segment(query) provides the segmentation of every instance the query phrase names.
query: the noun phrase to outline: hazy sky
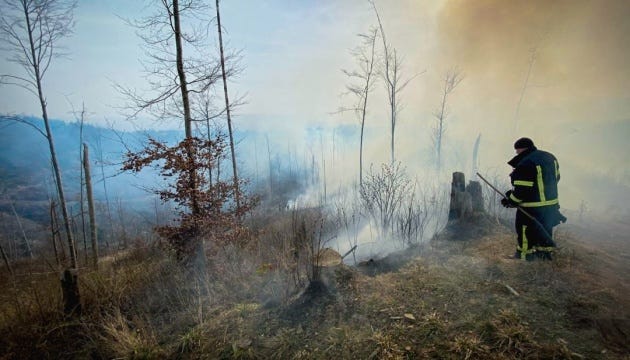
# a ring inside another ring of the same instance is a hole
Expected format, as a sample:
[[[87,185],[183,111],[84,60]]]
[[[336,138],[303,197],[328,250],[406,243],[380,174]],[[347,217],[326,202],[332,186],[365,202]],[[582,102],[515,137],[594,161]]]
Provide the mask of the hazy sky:
[[[400,115],[397,137],[399,156],[410,168],[420,171],[430,157],[432,114],[439,105],[442,79],[447,69],[457,66],[466,76],[450,98],[446,145],[449,170],[470,167],[470,151],[477,135],[482,133],[481,168],[506,174],[505,162],[513,153],[512,144],[517,137],[530,135],[539,146],[555,153],[566,170],[565,179],[593,180],[591,175],[606,176],[627,190],[630,185],[630,163],[628,159],[630,128],[630,2],[626,0],[432,0],[376,0],[388,38],[404,58],[403,78],[416,76],[400,99],[404,107]],[[349,50],[358,44],[357,35],[377,22],[367,0],[332,0],[310,1],[280,0],[231,0],[222,2],[222,18],[228,48],[242,50],[244,71],[230,86],[232,94],[247,94],[248,103],[237,111],[236,128],[262,130],[293,142],[293,146],[313,145],[312,129],[321,127],[325,143],[331,143],[330,128],[358,124],[352,114],[332,114],[339,106],[351,104],[351,100],[340,96],[347,81],[341,70],[355,67]],[[106,119],[126,128],[118,109],[121,99],[112,83],[143,89],[140,60],[144,56],[133,30],[119,17],[133,18],[143,14],[145,2],[124,0],[79,1],[74,35],[64,43],[71,57],[55,61],[44,82],[51,117],[71,119],[69,102],[78,108],[83,101],[91,112],[90,123],[103,125]],[[369,164],[388,160],[386,101],[382,84],[378,84],[370,100],[366,152]],[[0,87],[0,112],[40,114],[36,100],[20,89]],[[564,191],[574,208],[588,190],[568,181]],[[355,158],[354,144],[336,144],[337,148],[351,152],[340,157],[349,161]],[[0,72],[14,72],[16,67],[4,61],[6,54],[1,53]],[[523,88],[534,51],[535,55],[527,87]],[[522,95],[518,118],[515,110]],[[148,121],[140,126],[151,127]]]

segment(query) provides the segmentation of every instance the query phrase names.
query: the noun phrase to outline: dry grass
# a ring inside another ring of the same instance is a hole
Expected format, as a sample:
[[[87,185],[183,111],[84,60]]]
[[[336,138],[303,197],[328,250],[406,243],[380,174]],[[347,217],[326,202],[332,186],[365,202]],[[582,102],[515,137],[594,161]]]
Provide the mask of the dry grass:
[[[149,359],[413,359],[628,359],[628,347],[622,341],[628,318],[626,293],[607,283],[608,273],[596,266],[601,255],[576,242],[570,233],[558,237],[562,249],[554,262],[523,262],[503,259],[513,251],[514,240],[510,230],[485,221],[451,227],[433,242],[406,255],[407,264],[390,272],[369,276],[343,264],[322,269],[322,280],[326,290],[298,293],[293,291],[296,281],[290,261],[278,254],[290,253],[290,221],[276,221],[259,239],[270,242],[274,253],[254,257],[264,249],[250,245],[223,249],[210,255],[210,269],[227,271],[223,276],[211,276],[209,282],[201,289],[159,249],[138,249],[104,265],[99,272],[83,272],[80,282],[84,311],[81,319],[65,319],[59,312],[61,302],[56,274],[28,277],[28,281],[12,283],[5,281],[0,316],[0,359],[40,358]],[[607,266],[621,266],[616,257],[607,253],[602,259]]]

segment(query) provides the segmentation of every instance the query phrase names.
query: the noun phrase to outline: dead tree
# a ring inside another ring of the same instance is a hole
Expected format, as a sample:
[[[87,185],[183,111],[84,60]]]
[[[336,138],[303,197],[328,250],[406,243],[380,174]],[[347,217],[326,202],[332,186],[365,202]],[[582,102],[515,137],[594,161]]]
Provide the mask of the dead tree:
[[[95,217],[94,203],[93,196],[90,167],[89,158],[89,152],[87,144],[83,143],[83,166],[85,173],[85,179],[87,198],[88,206],[88,210],[90,225],[90,235],[92,250],[92,264],[94,268],[98,268],[98,252],[97,231],[97,227]]]
[[[113,221],[110,204],[109,197],[107,189],[107,184],[104,167],[105,163],[104,163],[102,143],[101,134],[96,138],[96,147],[98,158],[98,164],[100,169],[101,175],[101,180],[103,184],[104,197],[105,201],[105,209],[108,221],[109,231],[109,236],[105,236],[104,238],[106,249],[109,249],[109,239],[113,234]]]
[[[359,70],[350,71],[346,70],[342,70],[352,83],[348,84],[346,88],[349,94],[355,98],[355,104],[350,107],[342,107],[338,111],[353,111],[360,122],[359,172],[359,186],[362,186],[363,178],[363,145],[365,122],[367,113],[368,97],[372,89],[374,81],[375,49],[376,40],[378,35],[378,28],[370,28],[367,34],[361,34],[357,35],[361,38],[361,44],[351,52],[352,56],[357,60]]]
[[[440,107],[434,114],[436,120],[436,124],[434,128],[433,138],[436,151],[436,168],[439,172],[441,168],[442,156],[442,149],[445,131],[445,121],[448,115],[448,108],[447,104],[449,96],[457,86],[463,79],[463,76],[457,68],[452,68],[446,73],[442,90]]]
[[[404,89],[416,75],[404,80],[402,76],[402,70],[403,60],[398,54],[395,48],[387,41],[382,22],[376,6],[373,0],[368,0],[372,6],[378,21],[383,47],[383,67],[380,72],[386,88],[388,98],[390,125],[391,166],[395,165],[395,132],[399,113],[402,109],[402,105],[400,101],[400,94]]]
[[[528,63],[528,69],[521,90],[515,111],[514,119],[513,124],[513,135],[516,135],[518,128],[518,122],[520,114],[520,110],[523,99],[528,86],[532,70],[537,58],[538,46],[534,46],[530,51],[530,57]]]
[[[84,178],[84,167],[80,165],[80,196],[79,203],[80,211],[81,227],[81,231],[84,249],[84,256],[85,262],[87,265],[88,261],[87,234],[86,230],[85,209],[85,205]],[[73,112],[77,118],[77,120],[79,127],[79,147],[78,151],[79,157],[79,161],[82,165],[84,161],[83,148],[83,131],[86,111],[84,103],[81,110],[77,117],[77,113],[73,107]]]
[[[61,268],[61,258],[59,254],[60,250],[63,253],[63,247],[59,249],[57,245],[57,240],[59,231],[58,229],[57,222],[56,218],[55,205],[54,201],[50,201],[50,222],[51,236],[53,248],[54,253],[57,266]]]
[[[221,70],[224,91],[225,107],[229,137],[229,142],[231,153],[234,186],[236,190],[236,195],[235,199],[237,207],[240,207],[239,180],[238,180],[234,142],[232,127],[230,107],[230,103],[228,95],[227,81],[227,77],[223,44],[219,4],[220,0],[216,0],[216,13],[218,37],[219,41]]]
[[[76,6],[76,1],[68,0],[46,0],[42,1],[28,0],[3,0],[0,4],[2,14],[0,20],[0,32],[5,38],[4,46],[11,51],[13,55],[9,60],[21,66],[26,71],[24,75],[6,74],[0,75],[0,83],[16,85],[35,95],[39,101],[45,130],[44,135],[48,142],[52,165],[70,253],[71,267],[76,269],[78,265],[74,240],[63,187],[63,183],[52,132],[50,126],[47,109],[47,104],[43,90],[43,80],[52,60],[63,54],[57,43],[72,33],[73,21],[73,12]]]
[[[473,149],[472,162],[472,172],[473,176],[478,172],[479,162],[478,152],[479,150],[481,136],[481,132],[477,138],[474,145]]]

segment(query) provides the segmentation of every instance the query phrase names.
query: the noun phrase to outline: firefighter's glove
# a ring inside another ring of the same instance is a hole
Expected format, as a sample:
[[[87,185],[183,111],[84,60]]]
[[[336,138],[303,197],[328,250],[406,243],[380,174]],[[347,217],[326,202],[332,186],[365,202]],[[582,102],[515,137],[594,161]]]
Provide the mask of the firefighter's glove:
[[[510,190],[506,192],[505,197],[501,199],[501,204],[506,208],[512,208],[516,206],[516,204],[512,201],[509,198],[512,192],[512,190]]]

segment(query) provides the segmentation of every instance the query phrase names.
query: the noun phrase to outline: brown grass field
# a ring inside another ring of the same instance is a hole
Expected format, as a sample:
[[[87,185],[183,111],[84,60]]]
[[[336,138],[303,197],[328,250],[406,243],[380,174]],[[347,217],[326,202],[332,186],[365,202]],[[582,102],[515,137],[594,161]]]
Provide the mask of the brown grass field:
[[[100,272],[84,272],[80,280],[84,312],[80,319],[65,319],[59,311],[61,302],[56,275],[31,265],[22,265],[25,275],[12,278],[3,273],[0,318],[0,359],[360,359],[630,359],[630,285],[628,281],[630,224],[619,221],[560,226],[555,235],[560,248],[552,262],[525,262],[507,259],[514,249],[514,236],[509,228],[483,216],[469,222],[452,224],[429,243],[355,267],[327,261],[321,283],[312,284],[303,292],[284,295],[279,266],[241,262],[239,267],[222,266],[223,272],[231,274],[228,279],[216,280],[206,291],[183,285],[185,277],[160,250],[138,249],[102,262]],[[278,301],[268,301],[276,293]]]

